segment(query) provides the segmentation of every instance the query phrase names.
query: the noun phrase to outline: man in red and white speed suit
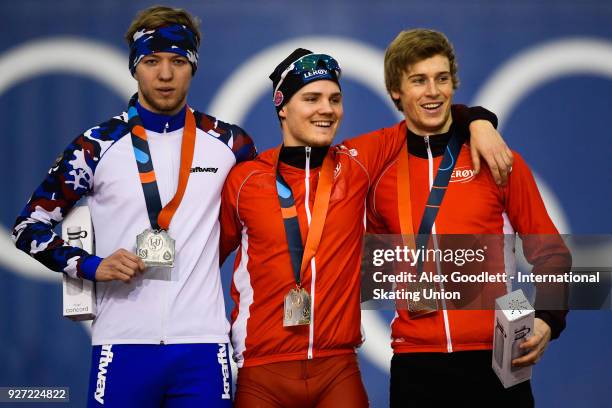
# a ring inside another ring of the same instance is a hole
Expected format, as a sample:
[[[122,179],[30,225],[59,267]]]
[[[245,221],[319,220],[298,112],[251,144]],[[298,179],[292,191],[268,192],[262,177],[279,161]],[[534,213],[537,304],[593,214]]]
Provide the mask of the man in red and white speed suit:
[[[375,179],[368,200],[368,232],[380,234],[413,234],[418,230],[435,177],[450,139],[457,131],[450,110],[454,88],[457,84],[452,46],[443,34],[428,30],[412,30],[400,33],[387,50],[385,65],[387,90],[407,119],[384,131],[407,136],[407,151],[402,152],[408,159],[410,203],[404,203],[403,212],[411,211],[412,224],[409,231],[402,230],[398,201],[398,178],[408,178],[407,173],[398,170],[401,160],[406,158],[399,156]],[[442,303],[441,310],[418,317],[399,307],[392,323],[392,345],[394,353],[391,369],[391,406],[453,403],[457,405],[496,406],[512,403],[522,406],[534,405],[529,382],[504,390],[491,368],[491,356],[494,313],[491,305],[485,310],[447,310]],[[565,266],[570,264],[569,254],[547,212],[531,173],[522,157],[514,152],[514,165],[506,186],[497,186],[488,167],[477,174],[473,173],[468,144],[461,149],[442,202],[430,232],[434,234],[468,234],[497,235],[503,239],[504,235],[518,233],[530,243],[524,246],[526,259],[534,266],[534,273],[541,273],[545,266]],[[514,363],[532,365],[542,354],[550,338],[556,338],[565,326],[565,311],[536,311],[535,335],[523,344],[523,349],[532,351]],[[511,269],[513,260],[497,259],[503,271]],[[541,234],[538,238],[529,234]]]
[[[506,185],[502,187],[496,185],[487,166],[476,176],[471,169],[472,164],[469,154],[469,146],[463,145],[442,205],[437,216],[434,226],[436,234],[514,234],[558,234],[547,212],[532,175],[523,158],[515,151],[513,168]],[[449,352],[471,350],[491,350],[493,310],[473,311],[443,310],[429,317],[410,319],[407,310],[398,310],[392,325],[392,346],[395,353],[426,352]],[[411,204],[413,217],[413,227],[416,231],[424,211],[434,174],[430,169],[438,168],[450,137],[450,132],[426,137],[419,137],[406,129],[405,123],[401,122],[387,131],[403,135],[407,133],[409,160]],[[397,157],[373,183],[368,203],[368,232],[384,234],[401,234],[397,202],[397,184],[398,162]],[[537,266],[540,261],[547,261],[550,256],[558,254],[560,247],[534,247],[525,253],[528,262]],[[537,311],[536,316],[547,322],[552,330],[552,337],[556,339],[566,323],[561,315],[545,311]]]

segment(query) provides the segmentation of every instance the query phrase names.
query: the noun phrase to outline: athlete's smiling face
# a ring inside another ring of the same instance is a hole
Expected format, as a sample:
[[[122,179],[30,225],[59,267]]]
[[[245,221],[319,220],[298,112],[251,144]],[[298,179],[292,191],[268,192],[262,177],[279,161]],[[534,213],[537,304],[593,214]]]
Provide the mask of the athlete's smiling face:
[[[342,95],[338,86],[334,81],[326,80],[319,80],[304,86],[296,93],[290,99],[279,112],[282,124],[284,144],[288,146],[325,146],[331,144],[343,117]]]
[[[399,99],[406,121],[407,127],[416,134],[422,136],[434,135],[448,131],[452,120],[450,111],[454,90],[448,57],[441,55],[436,55],[432,57],[422,60],[408,67],[403,74],[399,90],[390,92],[394,99]]]
[[[138,85],[139,102],[147,109],[153,112],[168,115],[172,115],[180,111],[185,104],[192,77],[192,67],[187,58],[174,53],[158,52],[146,56],[136,65],[135,75]]]

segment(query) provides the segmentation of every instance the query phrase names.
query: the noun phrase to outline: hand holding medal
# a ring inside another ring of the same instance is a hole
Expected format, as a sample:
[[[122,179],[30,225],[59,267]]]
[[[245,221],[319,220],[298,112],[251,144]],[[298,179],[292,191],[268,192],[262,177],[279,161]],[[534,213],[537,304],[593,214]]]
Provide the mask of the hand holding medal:
[[[128,283],[138,274],[144,272],[145,266],[144,262],[139,257],[125,249],[119,249],[109,256],[103,259],[97,269],[95,277],[96,281],[106,281],[119,280]]]

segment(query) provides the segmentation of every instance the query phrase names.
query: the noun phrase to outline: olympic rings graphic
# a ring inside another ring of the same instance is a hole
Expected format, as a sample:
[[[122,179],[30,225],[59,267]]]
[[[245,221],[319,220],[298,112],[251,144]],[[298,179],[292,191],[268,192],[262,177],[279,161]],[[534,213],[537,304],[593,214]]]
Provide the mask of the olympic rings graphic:
[[[342,62],[344,76],[352,79],[372,90],[399,120],[401,116],[394,107],[384,88],[383,71],[383,52],[375,47],[350,39],[331,36],[307,36],[278,43],[251,56],[227,78],[211,101],[207,111],[231,123],[242,123],[261,96],[269,97],[268,73],[272,71],[274,62],[283,59],[287,52],[299,46],[331,54]],[[570,38],[539,45],[519,53],[490,76],[475,97],[473,104],[485,106],[498,114],[501,128],[517,104],[537,87],[558,77],[580,73],[594,74],[612,78],[612,43],[592,38]],[[126,100],[136,91],[136,84],[126,67],[125,55],[116,49],[100,42],[74,37],[57,37],[25,43],[0,55],[0,95],[12,86],[48,72],[60,72],[85,76],[104,84]],[[367,329],[367,339],[362,348],[364,356],[382,371],[388,372],[392,352],[389,344],[390,332],[388,323],[375,311],[362,311],[362,323]],[[26,277],[46,281],[59,280],[59,274],[53,273],[15,248],[5,227],[0,225],[0,263],[8,270]],[[552,190],[540,179],[536,177],[541,193],[552,218],[562,233],[569,233],[569,225],[561,205]]]

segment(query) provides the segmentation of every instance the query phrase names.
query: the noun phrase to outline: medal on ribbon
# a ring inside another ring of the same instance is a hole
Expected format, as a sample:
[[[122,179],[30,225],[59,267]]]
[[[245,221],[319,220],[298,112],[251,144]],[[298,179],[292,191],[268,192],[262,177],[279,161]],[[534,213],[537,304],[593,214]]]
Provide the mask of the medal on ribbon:
[[[302,286],[303,275],[315,254],[320,242],[329,204],[333,182],[334,163],[332,153],[328,153],[323,163],[315,196],[315,201],[305,246],[303,246],[295,203],[292,191],[281,175],[278,169],[278,157],[281,148],[278,148],[275,167],[276,173],[276,185],[283,222],[296,286],[290,289],[284,298],[283,311],[283,326],[288,327],[311,324],[312,303],[311,296]]]
[[[145,130],[140,119],[136,106],[136,97],[133,97],[128,108],[128,121],[131,131],[131,138],[151,227],[144,230],[136,239],[136,254],[142,259],[146,266],[154,266],[173,267],[175,259],[175,241],[170,235],[168,231],[171,221],[183,198],[189,177],[194,153],[196,128],[194,115],[190,108],[186,105],[185,122],[181,147],[181,156],[178,185],[177,191],[172,199],[166,206],[162,207],[154,169]]]
[[[430,240],[437,239],[430,234],[445,194],[463,142],[453,133],[437,172],[427,201],[416,239],[413,233],[413,223],[410,193],[408,149],[406,141],[401,151],[398,162],[397,181],[397,199],[400,227],[404,244],[413,249],[420,248],[428,248]],[[407,309],[413,319],[439,310],[437,300],[421,297],[419,301],[407,299]],[[427,281],[410,283],[410,291],[423,293],[427,290],[435,289],[435,283]],[[416,268],[416,276],[420,276],[423,269],[423,260],[419,259]]]

